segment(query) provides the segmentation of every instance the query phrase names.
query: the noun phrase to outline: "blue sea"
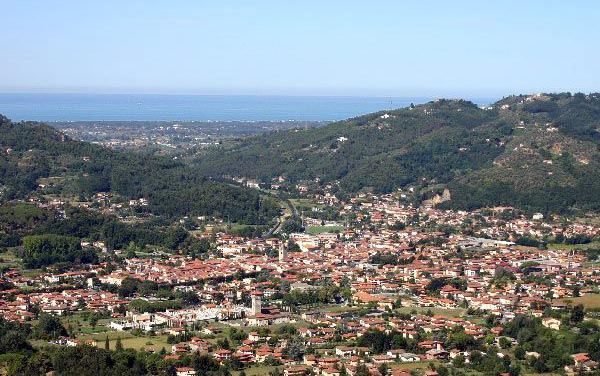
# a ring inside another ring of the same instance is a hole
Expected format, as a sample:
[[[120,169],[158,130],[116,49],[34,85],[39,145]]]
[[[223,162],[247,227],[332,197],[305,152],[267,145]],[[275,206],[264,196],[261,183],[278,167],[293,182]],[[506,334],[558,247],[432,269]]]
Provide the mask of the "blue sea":
[[[160,121],[281,121],[296,120],[319,121],[339,120],[381,110],[398,108],[426,102],[433,99],[424,97],[345,97],[323,96],[262,96],[240,95],[164,95],[142,94],[30,94],[0,93],[0,113],[15,121],[25,120],[42,121]],[[479,105],[486,105],[494,101],[494,98],[468,98]]]

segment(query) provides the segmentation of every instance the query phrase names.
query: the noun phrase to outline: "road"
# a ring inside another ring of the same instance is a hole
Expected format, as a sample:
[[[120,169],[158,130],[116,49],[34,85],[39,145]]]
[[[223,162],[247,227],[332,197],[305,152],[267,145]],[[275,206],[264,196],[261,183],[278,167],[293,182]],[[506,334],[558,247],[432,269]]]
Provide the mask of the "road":
[[[274,235],[279,233],[281,229],[282,225],[285,220],[291,216],[289,213],[293,213],[294,216],[298,216],[298,212],[295,206],[291,202],[290,200],[281,200],[282,206],[285,206],[282,216],[279,217],[275,226],[268,231],[265,236],[267,238]]]

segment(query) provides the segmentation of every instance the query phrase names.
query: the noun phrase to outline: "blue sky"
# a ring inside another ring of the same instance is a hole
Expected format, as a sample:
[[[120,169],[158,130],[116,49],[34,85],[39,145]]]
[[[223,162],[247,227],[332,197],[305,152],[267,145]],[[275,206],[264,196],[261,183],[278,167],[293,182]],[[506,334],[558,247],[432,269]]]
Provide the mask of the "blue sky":
[[[56,92],[242,94],[406,96],[417,95],[446,96],[495,96],[507,94],[559,91],[600,91],[600,25],[600,1],[399,1],[306,0],[180,1],[175,0],[119,1],[38,1],[3,1],[0,28],[0,92]]]

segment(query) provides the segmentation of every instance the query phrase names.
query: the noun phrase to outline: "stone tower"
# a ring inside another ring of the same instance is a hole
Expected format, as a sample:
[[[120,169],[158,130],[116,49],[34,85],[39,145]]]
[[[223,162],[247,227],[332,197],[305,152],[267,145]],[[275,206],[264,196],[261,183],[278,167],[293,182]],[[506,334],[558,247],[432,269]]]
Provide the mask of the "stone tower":
[[[280,262],[285,260],[286,258],[287,260],[287,250],[283,242],[281,242],[279,246],[279,253],[278,251],[279,260]]]
[[[252,294],[251,301],[252,305],[251,310],[251,314],[254,315],[260,314],[262,309],[262,293],[260,292],[253,292]]]

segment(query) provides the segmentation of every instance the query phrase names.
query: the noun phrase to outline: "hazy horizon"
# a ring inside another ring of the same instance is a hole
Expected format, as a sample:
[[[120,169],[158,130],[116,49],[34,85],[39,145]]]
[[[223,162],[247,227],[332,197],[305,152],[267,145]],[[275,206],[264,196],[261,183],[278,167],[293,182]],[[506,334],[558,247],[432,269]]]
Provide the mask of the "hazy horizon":
[[[407,107],[412,103],[418,104],[439,98],[429,97],[398,97],[382,96],[378,97],[358,96],[300,96],[278,95],[199,95],[177,94],[82,94],[34,93],[0,93],[0,113],[14,120],[57,121],[152,121],[156,120],[167,121],[286,121],[290,120],[311,121],[325,121],[340,120],[379,111]],[[466,98],[479,105],[487,105],[498,98]]]

